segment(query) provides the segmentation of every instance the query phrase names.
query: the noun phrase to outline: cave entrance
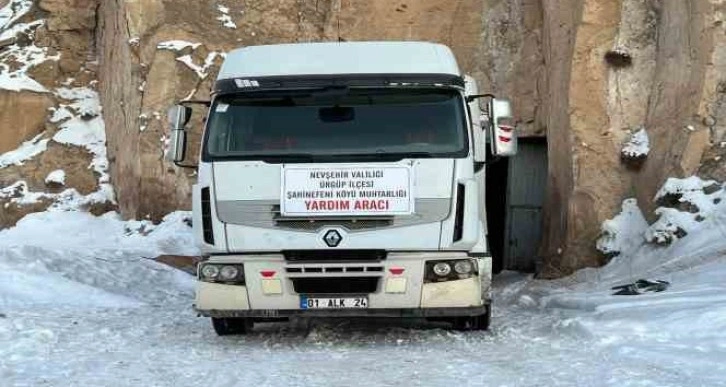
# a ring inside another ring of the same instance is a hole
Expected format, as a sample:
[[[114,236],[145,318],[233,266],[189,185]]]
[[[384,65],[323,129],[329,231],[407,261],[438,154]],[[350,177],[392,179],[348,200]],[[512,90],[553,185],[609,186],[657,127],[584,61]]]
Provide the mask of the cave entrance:
[[[495,273],[505,270],[514,270],[528,272],[535,272],[538,264],[537,253],[542,235],[542,209],[544,201],[547,178],[547,144],[545,138],[520,138],[518,155],[514,157],[495,160],[487,165],[486,176],[486,202],[490,249],[493,257],[493,268]]]

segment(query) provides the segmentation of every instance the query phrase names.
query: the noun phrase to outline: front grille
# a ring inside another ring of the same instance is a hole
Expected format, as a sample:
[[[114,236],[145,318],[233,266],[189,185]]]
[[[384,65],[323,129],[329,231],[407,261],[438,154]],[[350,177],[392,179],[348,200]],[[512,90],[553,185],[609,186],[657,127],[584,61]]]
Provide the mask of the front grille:
[[[287,250],[282,252],[285,260],[293,262],[359,262],[378,261],[385,260],[387,255],[386,250]]]
[[[339,277],[319,278],[291,278],[295,292],[299,294],[369,294],[375,292],[378,288],[379,277]]]
[[[286,272],[294,275],[306,273],[347,273],[358,272],[356,273],[365,272],[383,272],[383,266],[317,266],[305,265],[298,267],[287,267]]]

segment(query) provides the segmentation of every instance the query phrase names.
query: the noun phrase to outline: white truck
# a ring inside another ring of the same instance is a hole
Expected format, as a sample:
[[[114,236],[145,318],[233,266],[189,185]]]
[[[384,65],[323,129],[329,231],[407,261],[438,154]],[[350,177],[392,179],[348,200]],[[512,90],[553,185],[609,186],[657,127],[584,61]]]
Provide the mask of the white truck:
[[[208,101],[196,101],[209,107],[198,166],[198,181],[193,190],[193,226],[205,258],[199,265],[195,307],[200,315],[211,317],[214,329],[219,335],[248,333],[255,322],[284,320],[294,316],[357,316],[416,317],[450,321],[455,329],[475,330],[488,328],[490,320],[492,260],[488,249],[484,201],[486,146],[494,157],[515,155],[517,142],[509,102],[478,93],[473,77],[463,76],[451,51],[444,45],[420,42],[355,42],[268,45],[241,48],[228,53]],[[185,159],[186,131],[191,111],[187,100],[169,110],[172,138],[168,158],[179,165]]]

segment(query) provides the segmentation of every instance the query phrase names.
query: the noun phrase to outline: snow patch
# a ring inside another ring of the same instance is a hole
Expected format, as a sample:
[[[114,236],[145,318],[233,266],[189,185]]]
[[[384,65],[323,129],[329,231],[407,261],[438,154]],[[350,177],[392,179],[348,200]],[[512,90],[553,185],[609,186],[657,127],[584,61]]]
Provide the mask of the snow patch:
[[[160,42],[157,46],[157,49],[162,49],[175,51],[179,51],[183,50],[188,47],[190,47],[194,50],[201,46],[201,43],[195,43],[182,40],[171,40],[169,41]]]
[[[554,333],[553,338],[567,335],[589,343],[591,350],[609,349],[617,356],[652,365],[679,364],[682,381],[664,384],[689,384],[688,379],[701,378],[704,385],[719,385],[724,379],[726,368],[720,365],[726,358],[726,286],[723,280],[726,276],[726,207],[722,185],[695,177],[684,179],[669,179],[658,193],[661,218],[687,231],[687,235],[674,239],[668,246],[656,245],[646,242],[643,236],[658,228],[661,220],[648,228],[633,199],[627,199],[620,214],[603,225],[604,235],[597,247],[606,252],[619,252],[605,267],[583,269],[569,277],[553,281],[534,280],[520,276],[496,291],[495,299],[502,305],[511,304],[522,310],[529,310],[541,319],[545,316],[552,318],[551,327],[541,328]],[[614,296],[611,287],[631,283],[640,278],[669,281],[672,287],[660,293],[648,293],[636,296]]]
[[[189,54],[177,56],[176,60],[182,63],[197,74],[198,77],[203,80],[209,75],[209,70],[214,64],[215,59],[219,56],[224,58],[224,54],[217,52],[209,52],[202,64],[195,63],[194,58]],[[172,40],[170,41],[162,42],[157,45],[157,49],[165,49],[177,52],[178,53],[183,50],[190,47],[193,51],[200,47],[202,43],[196,43],[180,40]],[[143,91],[143,86],[138,90]],[[197,92],[194,89],[192,93]]]
[[[146,114],[144,113],[139,115],[140,129],[141,132],[145,131],[148,127],[149,116]]]
[[[52,119],[67,118],[60,126],[61,130],[57,132],[53,138],[56,142],[84,147],[94,155],[90,167],[100,175],[99,180],[100,185],[109,183],[109,177],[107,172],[108,164],[105,142],[106,142],[105,127],[101,113],[101,107],[97,92],[88,88],[58,88],[56,93],[59,97],[71,101],[69,105],[61,105],[62,113],[57,110]],[[113,197],[108,199],[113,202]]]
[[[217,9],[221,14],[220,16],[216,18],[219,21],[221,21],[224,27],[232,29],[236,29],[238,27],[237,26],[233,21],[230,15],[229,14],[230,10],[229,8],[225,6],[220,4],[221,5],[217,5]]]
[[[705,220],[714,217],[718,217],[726,199],[726,193],[721,185],[712,180],[703,180],[695,176],[683,179],[669,178],[656,195],[655,200],[663,205],[654,211],[660,218],[646,231],[646,239],[651,242],[659,244],[668,244],[691,233],[701,230]]]
[[[37,92],[47,92],[47,89],[31,78],[23,74],[16,73],[12,74],[4,73],[0,73],[0,89],[18,92],[18,91],[25,90]],[[0,64],[0,68],[4,65]]]
[[[19,205],[27,205],[34,204],[47,197],[45,193],[39,192],[31,192],[27,182],[22,180],[1,189],[0,190],[0,199],[10,199],[10,202]]]
[[[83,195],[74,188],[68,188],[59,193],[52,193],[32,191],[26,181],[22,180],[1,189],[0,190],[0,199],[8,199],[6,206],[13,204],[20,206],[32,205],[40,202],[46,200],[52,204],[46,210],[50,212],[61,211],[75,211],[82,210],[91,205],[101,203],[110,202],[114,195],[112,187],[108,184],[102,184],[97,191],[87,195]]]
[[[0,8],[0,31],[6,28],[29,12],[31,9],[33,4],[33,0],[10,0],[4,7]]]
[[[54,135],[53,140],[59,143],[80,146],[85,148],[95,155],[94,159],[91,164],[91,168],[103,175],[106,175],[107,161],[105,158],[105,134],[103,121],[99,118],[95,118],[89,121],[85,121],[77,117],[75,117],[61,124],[61,130]],[[108,179],[103,179],[104,183]]]
[[[723,261],[726,256],[726,192],[721,184],[711,180],[703,180],[695,176],[683,179],[669,178],[655,197],[661,205],[655,211],[660,217],[657,221],[643,229],[646,225],[632,198],[623,202],[623,212],[603,225],[603,229],[609,229],[609,234],[628,236],[615,241],[611,238],[604,238],[602,242],[598,241],[598,247],[603,246],[605,251],[617,251],[621,253],[606,266],[597,270],[599,280],[609,285],[612,280],[634,279],[685,270],[712,262]],[[586,273],[591,270],[586,269],[579,273]],[[638,244],[639,235],[644,236]]]
[[[60,169],[59,170],[55,170],[49,173],[45,179],[45,183],[48,185],[58,185],[62,186],[65,185],[66,174],[64,170]]]
[[[639,130],[631,134],[630,138],[626,142],[623,147],[621,152],[623,156],[630,158],[642,158],[647,157],[650,151],[650,147],[649,138],[647,132],[645,128],[640,128]]]
[[[194,61],[191,55],[185,55],[177,58],[176,60],[183,63],[197,74],[199,78],[203,80],[209,75],[208,71],[214,63],[214,61],[219,54],[216,52],[212,52],[207,55],[203,64],[198,66]]]
[[[690,216],[675,209],[669,208],[659,208],[654,212],[660,217],[654,224],[649,227],[645,234],[645,239],[649,242],[661,245],[667,245],[671,243],[675,240],[683,237],[688,234],[685,228],[691,228],[692,223]]]
[[[65,88],[56,89],[55,94],[62,99],[73,101],[70,105],[63,105],[71,108],[79,115],[83,118],[89,118],[98,116],[101,112],[100,100],[96,91],[92,89],[80,87],[78,88]]]
[[[269,384],[271,376],[284,385],[343,385],[366,379],[377,385],[396,385],[406,379],[432,385],[461,384],[576,386],[585,385],[651,386],[722,385],[726,377],[726,253],[726,208],[718,204],[697,233],[693,233],[667,247],[621,242],[621,253],[603,268],[582,270],[570,277],[555,281],[533,280],[531,276],[505,272],[494,278],[494,320],[490,332],[453,332],[440,329],[417,329],[403,322],[349,319],[281,325],[259,324],[252,335],[232,339],[215,337],[207,319],[195,319],[191,311],[193,278],[145,258],[163,254],[197,255],[187,213],[172,213],[158,226],[145,221],[124,222],[115,212],[98,217],[76,212],[39,213],[27,216],[12,229],[0,231],[0,269],[4,274],[0,289],[0,373],[6,385],[97,385],[100,381],[139,380],[156,386]],[[673,285],[665,292],[628,297],[611,295],[610,287],[642,277],[669,280]],[[618,227],[637,228],[627,222],[638,218],[632,200],[623,205],[625,215],[611,225],[614,235],[629,235]],[[166,357],[180,359],[170,372],[158,372],[148,361]],[[448,373],[429,365],[446,358]],[[302,371],[301,363],[327,365]],[[89,365],[108,364],[89,374]],[[212,375],[200,382],[198,375],[205,371]],[[261,362],[270,366],[259,371]],[[369,367],[349,367],[366,363]]]
[[[43,139],[41,134],[30,140],[25,142],[18,148],[0,155],[0,169],[12,165],[22,165],[24,161],[28,160],[37,155],[45,151],[47,148],[48,139]]]
[[[33,44],[20,47],[18,44],[12,44],[3,48],[0,54],[0,89],[15,91],[25,90],[42,93],[47,92],[47,89],[28,75],[29,69],[48,60],[58,60],[61,55],[47,56],[48,49],[39,47]],[[35,30],[40,26],[45,24],[45,20],[37,20],[27,23],[15,23],[29,12],[34,4],[32,0],[11,0],[8,4],[0,9],[0,41],[14,42],[17,36],[21,33],[32,37]]]
[[[622,211],[612,219],[605,221],[602,226],[601,237],[597,240],[596,245],[597,249],[607,255],[611,256],[615,256],[619,254],[623,251],[631,251],[634,247],[643,243],[644,239],[644,232],[648,228],[648,224],[638,206],[635,198],[625,200],[622,204]]]
[[[627,199],[623,202],[621,213],[603,223],[601,236],[596,245],[601,252],[614,256],[626,251],[631,255],[640,250],[662,253],[683,244],[675,242],[689,235],[688,241],[699,241],[710,238],[716,239],[715,234],[722,233],[726,238],[726,231],[718,231],[726,227],[726,209],[726,191],[723,185],[712,180],[703,180],[695,175],[684,179],[669,178],[653,199],[660,205],[654,212],[659,217],[653,224],[648,225],[635,200]]]
[[[52,123],[57,123],[74,117],[74,114],[65,106],[61,106],[57,108],[52,108],[53,114],[49,120]]]
[[[93,204],[110,202],[115,203],[113,187],[109,184],[108,165],[105,143],[105,129],[97,93],[89,88],[60,88],[55,91],[56,96],[69,102],[56,107],[49,121],[59,124],[60,129],[51,139],[57,143],[79,146],[88,150],[94,156],[89,166],[98,176],[99,189],[87,195],[83,195],[73,188],[68,188],[58,193],[35,192],[31,190],[26,181],[20,180],[9,186],[0,189],[0,198],[7,199],[6,205],[14,204],[19,206],[32,204],[47,200],[52,202],[48,211],[66,211],[83,209]],[[46,150],[48,141],[40,135],[25,143],[17,150],[0,155],[0,167],[21,163]],[[61,169],[50,173],[45,182],[65,185],[65,173]]]
[[[22,47],[15,44],[5,48],[0,54],[0,89],[15,91],[25,90],[43,93],[48,91],[45,87],[31,78],[28,74],[30,68],[49,60],[60,60],[60,54],[53,56],[47,56],[48,49],[30,45]],[[31,23],[21,23],[8,30],[4,31],[0,34],[0,40],[13,38],[17,33],[22,31],[29,33],[39,26],[44,24],[44,21],[39,20]],[[14,63],[17,68],[11,69],[9,63]]]
[[[61,305],[79,308],[121,308],[136,307],[148,302],[160,302],[177,294],[189,295],[193,282],[193,277],[152,261],[153,257],[164,254],[194,255],[199,254],[187,219],[192,215],[186,212],[171,213],[160,224],[152,227],[143,235],[127,232],[129,223],[122,220],[118,214],[111,213],[98,217],[82,212],[44,212],[31,214],[20,220],[15,227],[0,232],[0,269],[5,275],[0,284],[0,309],[42,305],[53,306]]]
[[[163,134],[159,139],[161,146],[162,152],[165,159],[169,156],[168,155],[170,148],[170,143],[171,139],[170,137]],[[188,99],[191,98],[190,96]]]
[[[704,191],[708,188],[721,185],[713,180],[703,180],[695,175],[684,179],[673,178],[669,178],[663,186],[657,193],[655,197],[656,200],[664,199],[667,195],[674,195],[678,196],[678,201],[690,203],[699,206],[699,208],[710,208],[712,207],[708,200],[704,196]]]
[[[158,225],[151,225],[150,231],[144,235],[128,231],[139,225],[139,221],[124,221],[119,214],[112,212],[99,216],[77,211],[58,212],[53,211],[28,214],[12,228],[0,231],[0,245],[7,247],[51,247],[56,250],[89,251],[96,250],[122,250],[146,256],[155,256],[164,254],[195,255],[199,254],[189,222],[191,218],[191,211],[178,211],[166,215]]]

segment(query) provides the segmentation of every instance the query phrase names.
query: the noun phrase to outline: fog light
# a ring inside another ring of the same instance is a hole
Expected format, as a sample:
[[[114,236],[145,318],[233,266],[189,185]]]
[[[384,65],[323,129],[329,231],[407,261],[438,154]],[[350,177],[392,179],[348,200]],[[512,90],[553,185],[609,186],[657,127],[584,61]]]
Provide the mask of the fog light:
[[[219,276],[220,272],[220,268],[214,265],[205,265],[202,269],[201,273],[203,278],[208,279],[215,279]]]
[[[472,272],[473,271],[473,267],[472,263],[468,260],[462,260],[457,262],[454,266],[454,269],[456,273],[461,274],[468,274]]]
[[[448,263],[444,262],[439,262],[433,266],[433,272],[437,275],[443,277],[449,275],[451,271],[451,267]]]
[[[233,280],[238,276],[239,272],[239,270],[234,266],[223,266],[221,270],[219,272],[219,279],[224,281],[228,281]]]

